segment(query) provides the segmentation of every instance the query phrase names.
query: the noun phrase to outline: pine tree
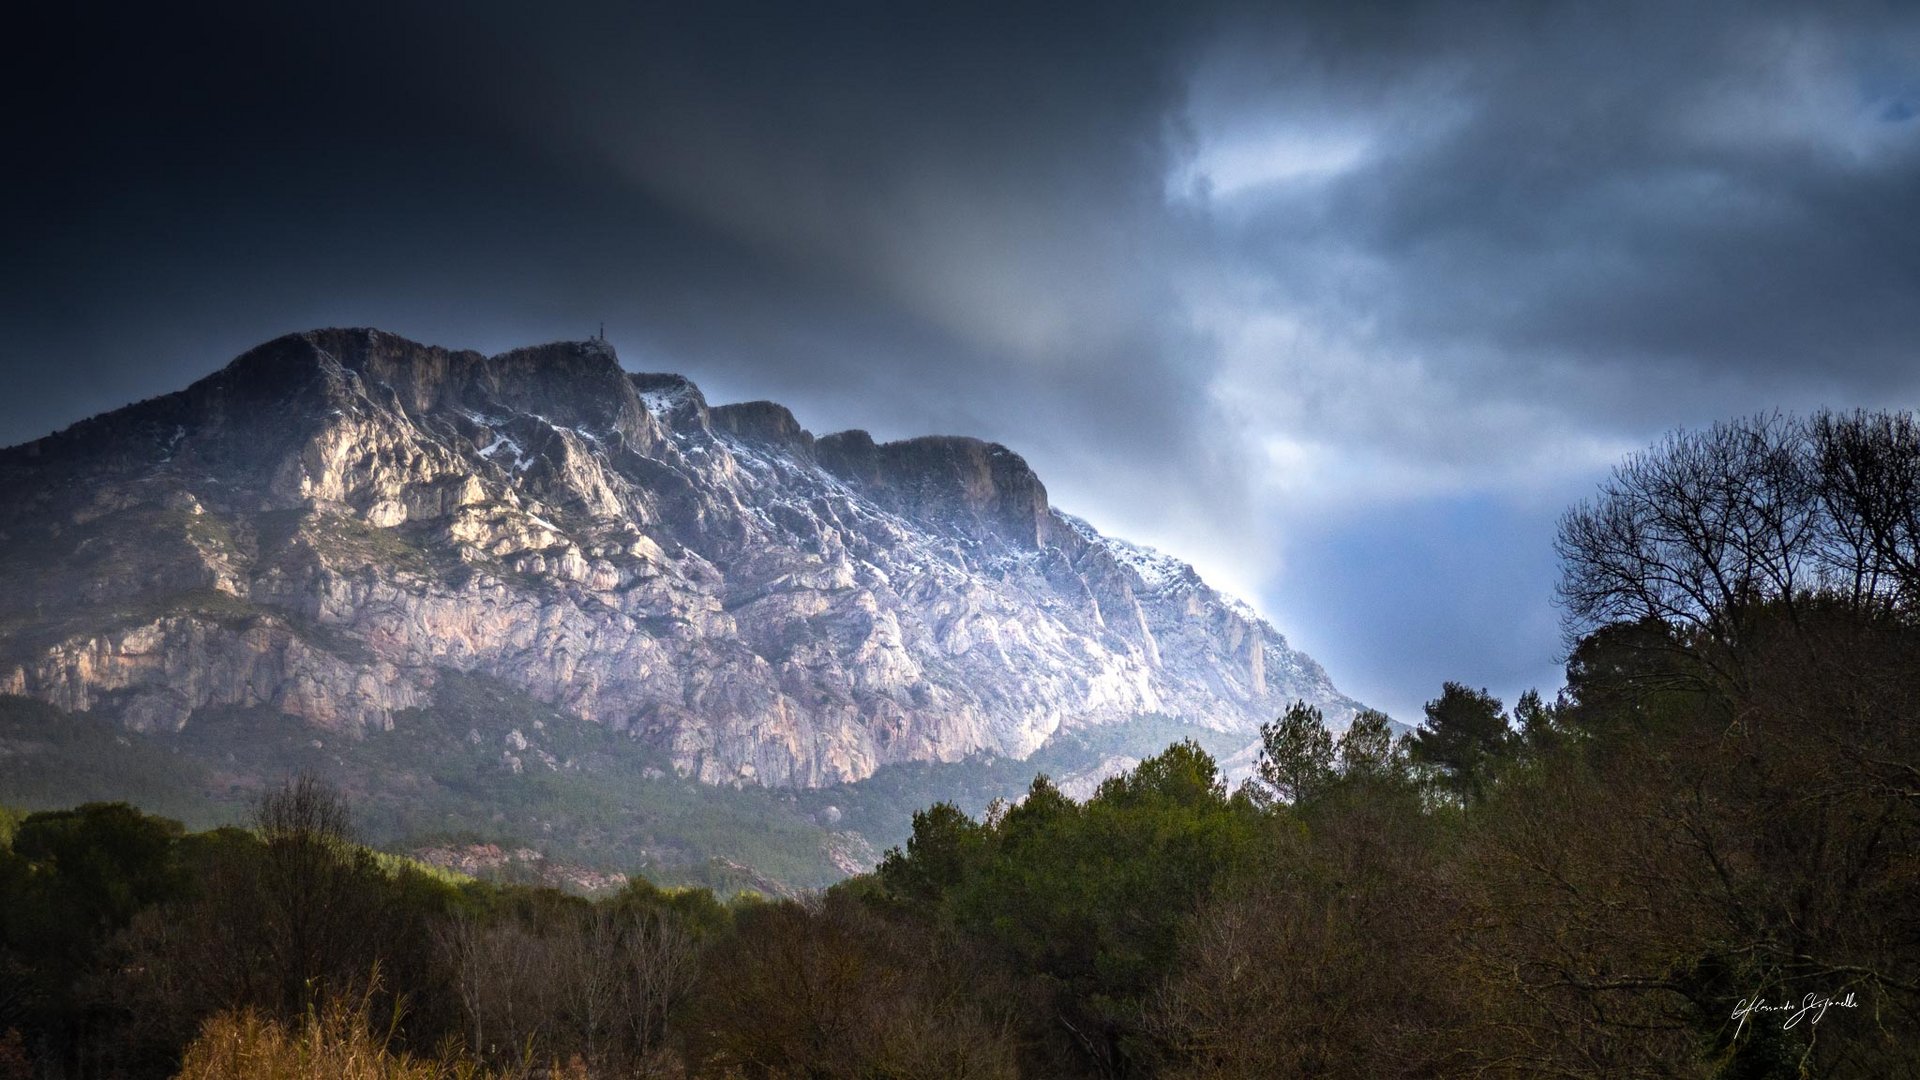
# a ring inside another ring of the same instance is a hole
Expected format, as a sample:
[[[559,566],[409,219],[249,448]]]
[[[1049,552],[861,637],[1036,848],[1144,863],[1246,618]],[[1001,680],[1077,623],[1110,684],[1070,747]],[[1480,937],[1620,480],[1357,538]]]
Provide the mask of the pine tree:
[[[1334,777],[1335,750],[1332,735],[1327,731],[1321,710],[1297,700],[1278,720],[1262,725],[1262,751],[1258,767],[1259,777],[1276,797],[1295,804],[1308,800]]]
[[[1509,754],[1515,745],[1501,701],[1488,693],[1451,681],[1444,683],[1441,697],[1424,705],[1425,721],[1410,743],[1414,760],[1438,767],[1448,788],[1462,800],[1476,799],[1483,791],[1493,763]]]

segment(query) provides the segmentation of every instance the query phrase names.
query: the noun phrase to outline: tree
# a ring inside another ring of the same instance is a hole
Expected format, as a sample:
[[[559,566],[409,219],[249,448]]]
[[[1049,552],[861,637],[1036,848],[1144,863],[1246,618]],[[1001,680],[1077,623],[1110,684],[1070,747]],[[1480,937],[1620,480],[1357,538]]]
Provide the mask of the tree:
[[[690,994],[699,974],[702,945],[683,918],[670,909],[629,912],[624,944],[623,967],[627,982],[622,1011],[625,1031],[633,1054],[642,1059],[657,1052],[664,1042],[667,1019]]]
[[[1531,754],[1538,755],[1549,751],[1559,744],[1562,732],[1555,711],[1544,703],[1537,690],[1529,689],[1522,694],[1514,708],[1514,720],[1518,727],[1520,744]]]
[[[1296,701],[1275,721],[1263,724],[1261,730],[1262,749],[1257,768],[1259,777],[1273,795],[1286,802],[1298,804],[1311,798],[1334,777],[1335,745],[1320,710],[1302,701]]]
[[[437,938],[448,962],[467,1023],[471,1051],[487,1059],[509,1062],[521,1059],[528,1052],[552,1052],[568,991],[577,975],[560,945],[535,922],[509,917],[489,921],[470,917],[453,920],[442,927]],[[544,914],[548,923],[565,916],[549,908]]]
[[[1263,1080],[1270,1077],[1361,1078],[1463,1075],[1447,1065],[1453,1049],[1440,1037],[1454,1021],[1456,987],[1445,955],[1459,939],[1440,819],[1428,813],[1410,787],[1349,782],[1367,774],[1350,772],[1313,803],[1305,828],[1279,817],[1258,847],[1227,870],[1179,926],[1179,948],[1144,1011],[1159,1054],[1150,1075],[1189,1080]],[[1378,726],[1379,714],[1356,718],[1363,745]]]
[[[1801,627],[1811,605],[1838,603],[1855,610],[1895,608],[1910,611],[1920,599],[1920,426],[1909,413],[1821,413],[1803,421],[1775,414],[1715,425],[1706,431],[1677,432],[1619,465],[1597,495],[1563,515],[1555,545],[1564,565],[1558,594],[1567,611],[1568,637],[1575,641],[1608,624],[1659,621],[1675,629],[1669,644],[1694,658],[1704,674],[1737,691],[1755,675],[1747,654],[1756,628]]]
[[[1214,761],[1197,744],[1183,740],[1105,783],[1083,804],[1067,799],[1042,775],[1021,802],[981,825],[954,810],[938,808],[915,818],[915,837],[881,868],[882,910],[953,931],[987,948],[1020,974],[1027,1042],[1045,1059],[1030,1063],[1030,1075],[1121,1075],[1144,1060],[1141,1004],[1174,959],[1179,923],[1224,872],[1258,848],[1270,821],[1241,798],[1229,798]]]
[[[1909,609],[1920,600],[1920,426],[1912,413],[1858,412],[1843,414],[1822,411],[1811,419],[1809,431],[1822,505],[1841,542],[1833,546],[1852,560],[1840,568],[1856,575],[1851,592],[1857,595],[1885,595]]]
[[[1559,593],[1577,630],[1651,617],[1700,631],[1718,642],[1737,638],[1741,613],[1758,600],[1791,596],[1816,582],[1819,570],[1814,540],[1822,522],[1800,425],[1774,415],[1717,425],[1704,432],[1675,432],[1653,449],[1632,456],[1616,468],[1597,499],[1579,505],[1562,517],[1556,547],[1564,564]]]
[[[179,823],[147,815],[124,803],[92,803],[73,809],[30,814],[19,825],[12,842],[13,854],[40,869],[26,878],[31,886],[9,900],[8,917],[0,926],[9,944],[75,964],[82,963],[108,935],[124,927],[141,908],[180,893],[184,883],[173,858],[173,844],[185,831]]]
[[[1920,634],[1915,633],[1916,541],[1920,541],[1920,429],[1907,413],[1818,414],[1805,422],[1766,417],[1678,435],[1622,466],[1599,497],[1562,520],[1563,594],[1578,639],[1552,726],[1581,735],[1568,752],[1499,793],[1531,804],[1484,808],[1508,850],[1489,860],[1488,911],[1506,910],[1525,894],[1534,939],[1507,941],[1487,969],[1491,978],[1529,982],[1541,1033],[1592,1067],[1595,1049],[1656,1048],[1659,1028],[1669,1031],[1669,1052],[1640,1053],[1638,1072],[1673,1076],[1677,1047],[1709,1045],[1723,1075],[1920,1075],[1909,1046],[1920,1021],[1913,917],[1879,914],[1913,908],[1910,852],[1919,829],[1914,779],[1920,776]],[[1768,1029],[1764,1040],[1726,1020],[1726,999],[1740,995],[1788,997],[1822,985],[1846,985],[1877,1018],[1879,1039]],[[1552,950],[1560,961],[1528,970],[1514,963]],[[1592,774],[1581,796],[1552,788]],[[1582,1019],[1588,1033],[1568,1040],[1569,1018]],[[1513,1010],[1504,1010],[1506,1030],[1524,1030]]]
[[[720,942],[689,1003],[681,1040],[693,1075],[759,1077],[887,1077],[916,1080],[1012,1078],[1018,1074],[1013,1026],[1020,1006],[982,956],[950,936],[905,920],[890,920],[842,893],[804,902],[779,902],[741,911],[735,933]]]
[[[1411,739],[1410,750],[1414,760],[1437,767],[1443,775],[1445,785],[1458,797],[1467,801],[1482,795],[1492,764],[1510,753],[1514,742],[1500,701],[1483,689],[1477,691],[1457,682],[1445,682],[1440,698],[1425,703],[1425,721]]]
[[[878,868],[879,876],[887,888],[911,904],[931,905],[948,889],[959,883],[983,851],[986,830],[949,802],[941,802],[913,814],[911,834],[904,851],[899,848],[889,849]]]
[[[287,1017],[302,1015],[331,992],[349,988],[343,984],[368,976],[376,956],[377,892],[372,880],[379,876],[369,852],[355,844],[351,811],[342,794],[307,773],[265,793],[256,807],[255,826],[265,844],[252,882],[239,882],[242,891],[255,891],[256,911],[234,910],[232,914],[244,922],[253,922],[273,974],[280,978],[281,992],[275,1006]]]
[[[88,985],[111,952],[109,943],[148,907],[174,898],[189,885],[174,856],[183,830],[178,823],[142,813],[123,803],[94,803],[73,809],[27,814],[12,836],[11,852],[0,846],[0,1034],[18,1025],[33,1037],[46,1066],[55,1073],[89,1074],[123,1064],[106,1054],[102,1034],[114,1021]]]
[[[1212,758],[1194,740],[1184,739],[1171,745],[1160,754],[1141,762],[1134,770],[1102,781],[1095,798],[1116,805],[1135,805],[1156,801],[1191,807],[1221,803],[1226,797],[1225,785]]]
[[[1339,740],[1338,760],[1341,773],[1348,777],[1375,777],[1393,772],[1400,764],[1389,718],[1385,713],[1370,709],[1362,709],[1355,716],[1348,729]]]

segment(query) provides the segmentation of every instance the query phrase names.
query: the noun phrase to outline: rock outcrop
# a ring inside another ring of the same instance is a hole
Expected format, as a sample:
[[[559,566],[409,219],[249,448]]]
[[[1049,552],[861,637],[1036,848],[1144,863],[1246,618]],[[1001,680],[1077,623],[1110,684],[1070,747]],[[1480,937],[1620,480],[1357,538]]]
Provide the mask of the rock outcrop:
[[[127,407],[0,455],[0,689],[76,711],[106,711],[137,730],[176,731],[210,706],[268,706],[345,736],[392,725],[397,712],[429,701],[446,670],[492,675],[548,703],[666,750],[681,771],[709,782],[810,786],[865,777],[886,762],[1029,754],[1059,730],[1155,713],[1248,738],[1291,699],[1304,698],[1343,718],[1354,709],[1318,667],[1245,606],[1215,592],[1183,563],[1108,537],[1049,506],[1046,489],[1017,453],[977,439],[934,437],[880,444],[859,430],[816,438],[772,402],[712,406],[682,377],[625,372],[605,342],[557,343],[490,356],[425,346],[374,330],[326,330],[280,337],[180,392]]]

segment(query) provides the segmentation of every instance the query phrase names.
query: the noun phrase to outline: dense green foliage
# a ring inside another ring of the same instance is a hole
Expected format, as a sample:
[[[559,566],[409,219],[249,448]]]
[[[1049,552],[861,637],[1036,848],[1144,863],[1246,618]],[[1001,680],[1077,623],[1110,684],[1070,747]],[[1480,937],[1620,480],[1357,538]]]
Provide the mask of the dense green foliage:
[[[1337,740],[1300,704],[1266,727],[1257,779],[1229,792],[1207,747],[1179,740],[1077,802],[1041,774],[1016,802],[924,807],[877,870],[800,901],[661,890],[641,881],[599,900],[432,875],[354,844],[347,796],[303,778],[255,798],[250,828],[194,832],[115,803],[0,817],[0,1067],[64,1076],[242,1075],[219,1061],[330,1060],[361,1047],[371,1074],[782,1077],[1521,1077],[1757,1080],[1920,1077],[1920,527],[1872,499],[1920,509],[1920,432],[1868,418],[1829,419],[1785,440],[1778,420],[1714,430],[1623,468],[1600,502],[1575,510],[1562,534],[1574,635],[1565,688],[1552,702],[1528,693],[1513,708],[1462,683],[1445,683],[1415,735],[1395,741],[1385,717],[1363,712]]]
[[[1475,691],[1457,682],[1444,683],[1441,696],[1424,707],[1425,720],[1409,745],[1414,760],[1434,767],[1452,793],[1464,799],[1482,796],[1492,767],[1511,750],[1512,734],[1508,717],[1502,711],[1502,703],[1484,690]]]
[[[1140,760],[1152,756],[1176,740],[1192,739],[1213,755],[1228,755],[1242,748],[1246,737],[1201,729],[1168,717],[1147,713],[1125,723],[1059,732],[1025,760],[979,754],[957,762],[918,762],[884,765],[867,779],[797,793],[800,806],[816,816],[830,806],[844,814],[840,827],[853,829],[883,848],[905,842],[915,814],[926,807],[930,791],[971,816],[982,816],[995,801],[1019,799],[1037,772],[1060,776],[1109,758]]]

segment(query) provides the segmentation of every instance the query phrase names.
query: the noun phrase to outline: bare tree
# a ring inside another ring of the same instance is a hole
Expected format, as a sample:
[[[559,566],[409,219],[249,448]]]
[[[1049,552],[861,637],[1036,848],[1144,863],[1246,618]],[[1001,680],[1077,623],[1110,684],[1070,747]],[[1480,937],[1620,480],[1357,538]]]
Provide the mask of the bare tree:
[[[263,793],[255,806],[254,825],[267,842],[290,840],[312,840],[327,844],[353,844],[356,838],[350,806],[339,792],[312,774],[302,773],[280,785]]]
[[[377,949],[375,895],[367,883],[374,871],[369,853],[355,844],[350,807],[340,793],[309,774],[303,774],[264,795],[256,807],[255,826],[266,846],[258,871],[259,936],[271,970],[282,981],[278,1007],[285,1016],[300,1015],[344,983],[367,975]]]
[[[1920,601],[1920,427],[1911,413],[1820,413],[1805,421],[1773,414],[1717,425],[1705,431],[1679,432],[1619,465],[1596,497],[1572,509],[1561,520],[1556,546],[1564,567],[1559,590],[1572,640],[1611,624],[1659,621],[1675,632],[1646,640],[1681,650],[1725,686],[1749,685],[1757,636],[1787,631],[1802,638],[1834,603],[1861,613],[1912,612]]]
[[[1920,427],[1911,413],[1859,412],[1844,414],[1825,412],[1815,415],[1809,426],[1824,507],[1845,540],[1858,595],[1889,595],[1897,603],[1910,607],[1920,599]]]
[[[472,916],[458,916],[439,923],[433,930],[434,941],[447,968],[466,1026],[469,1049],[477,1055],[484,1051],[489,1030],[487,1026],[488,972],[481,959],[484,946],[485,926]]]
[[[538,1054],[557,1049],[555,1038],[565,1007],[565,983],[575,975],[567,969],[554,942],[513,917],[488,923],[466,916],[442,927],[436,937],[453,973],[476,1054],[500,1064],[525,1063]]]
[[[613,912],[597,908],[561,926],[555,956],[562,969],[558,992],[569,1026],[570,1041],[588,1064],[599,1065],[615,1051],[620,1033],[615,1023],[628,985],[624,975],[622,930]]]
[[[663,912],[635,912],[626,933],[626,973],[629,981],[625,1012],[627,1032],[635,1053],[643,1057],[653,1053],[664,1043],[667,1015],[689,996],[700,974],[700,946],[693,936]]]
[[[911,1080],[991,1080],[1016,1075],[1012,991],[981,986],[993,969],[940,935],[884,919],[850,899],[831,896],[823,900],[773,905],[745,914],[737,933],[717,944],[715,958],[707,964],[682,1034],[695,1075],[762,1076],[883,1076]]]
[[[1565,568],[1559,592],[1577,630],[1652,617],[1724,640],[1736,635],[1739,612],[1754,601],[1777,598],[1788,601],[1819,578],[1814,539],[1822,523],[1800,426],[1776,414],[1668,436],[1657,448],[1632,456],[1616,468],[1598,497],[1574,508],[1562,518],[1556,547]]]

